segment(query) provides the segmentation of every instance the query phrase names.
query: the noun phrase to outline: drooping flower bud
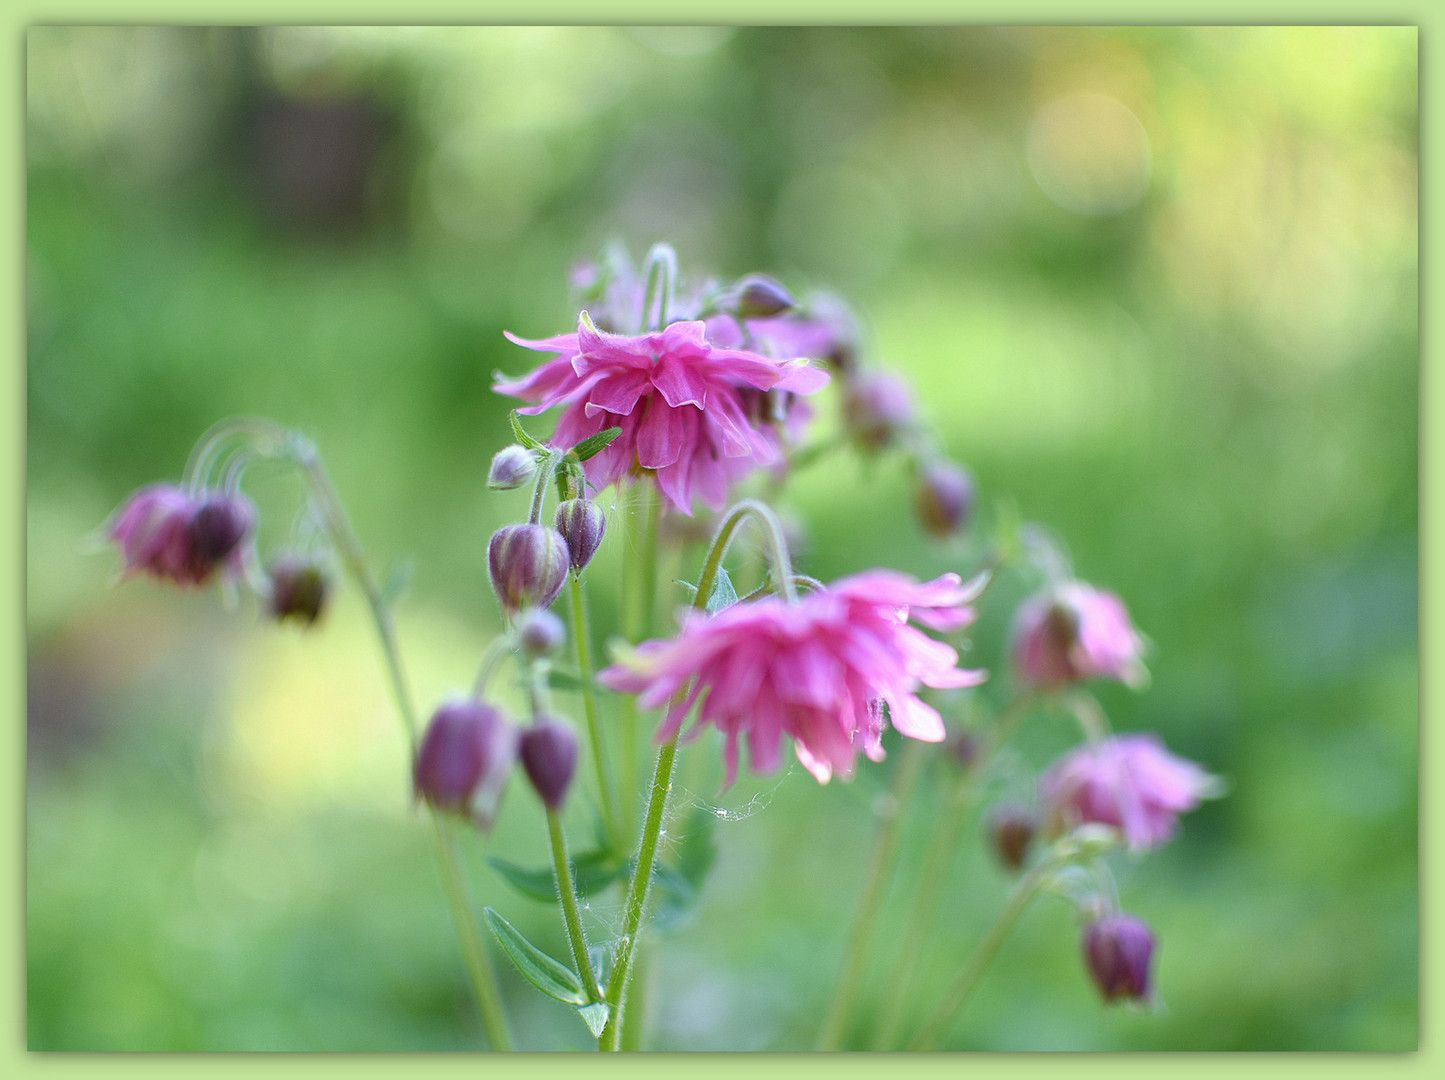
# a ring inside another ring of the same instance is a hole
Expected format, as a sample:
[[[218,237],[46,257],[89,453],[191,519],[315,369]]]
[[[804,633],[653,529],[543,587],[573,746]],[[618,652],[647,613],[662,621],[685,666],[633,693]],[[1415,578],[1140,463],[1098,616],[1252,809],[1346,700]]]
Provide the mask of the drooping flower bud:
[[[900,432],[913,424],[916,417],[911,391],[906,380],[893,373],[879,370],[859,373],[847,382],[844,401],[844,419],[852,438],[866,449],[880,449],[892,443]]]
[[[473,699],[456,699],[441,706],[433,715],[421,743],[415,763],[414,776],[416,795],[441,810],[471,817],[485,830],[491,827],[519,747],[516,729],[497,708]]]
[[[1146,923],[1135,917],[1120,913],[1103,917],[1085,926],[1082,941],[1084,958],[1089,973],[1107,1003],[1117,1000],[1148,1000],[1151,990],[1150,966],[1155,945],[1154,935]]]
[[[528,482],[536,472],[536,460],[534,454],[521,445],[512,444],[497,452],[492,461],[487,484],[491,488],[501,490],[509,490],[517,488]]]
[[[1064,686],[1097,677],[1110,678],[1135,686],[1145,675],[1141,659],[1143,643],[1122,600],[1116,595],[1076,581],[1024,601],[1016,615],[1012,635],[1012,647],[1015,670],[1021,684],[1045,688]]]
[[[255,514],[249,502],[238,495],[213,494],[198,506],[191,523],[191,531],[195,554],[199,559],[213,564],[218,563],[234,552],[254,525]]]
[[[325,605],[328,592],[327,578],[321,567],[312,561],[292,556],[281,556],[272,561],[268,568],[269,588],[268,606],[271,615],[280,622],[291,618],[306,627],[314,624]]]
[[[1037,828],[1036,816],[1026,807],[1016,804],[1004,804],[995,809],[989,820],[989,835],[994,852],[1002,864],[1012,869],[1019,869],[1023,866]]]
[[[740,279],[734,286],[737,313],[746,318],[775,316],[792,309],[796,304],[795,297],[780,283],[767,275],[753,274]]]
[[[574,773],[578,755],[578,743],[576,735],[571,726],[565,722],[551,717],[544,717],[521,735],[520,756],[526,774],[546,806],[552,809],[559,809],[566,798]]]
[[[533,657],[546,657],[555,654],[566,639],[566,631],[561,619],[550,611],[543,609],[530,609],[522,613],[517,620],[518,639],[523,649]]]
[[[589,564],[598,549],[606,531],[606,518],[600,507],[592,500],[584,498],[564,500],[558,506],[555,518],[555,527],[565,540],[572,569],[579,572]]]
[[[545,608],[553,602],[565,584],[569,563],[568,546],[562,535],[554,529],[538,524],[517,524],[504,527],[494,534],[489,547],[489,565],[492,584],[505,610],[515,613],[529,607]]]
[[[920,473],[916,502],[917,510],[921,523],[928,532],[941,537],[948,537],[967,528],[975,499],[975,485],[971,474],[965,469],[951,462],[939,459],[926,463]]]

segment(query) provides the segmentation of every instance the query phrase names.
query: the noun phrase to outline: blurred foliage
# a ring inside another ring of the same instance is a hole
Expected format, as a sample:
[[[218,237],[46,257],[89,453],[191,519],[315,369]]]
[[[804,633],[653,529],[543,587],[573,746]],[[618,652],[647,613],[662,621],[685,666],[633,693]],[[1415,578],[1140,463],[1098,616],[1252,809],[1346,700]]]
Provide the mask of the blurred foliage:
[[[1029,913],[950,1037],[952,1048],[1404,1050],[1417,1046],[1417,50],[1412,28],[1086,29],[346,28],[208,29],[37,27],[28,31],[28,1036],[31,1049],[461,1049],[481,1042],[420,818],[409,814],[405,754],[356,597],[344,596],[313,636],[274,631],[216,599],[111,583],[114,556],[92,550],[103,518],[136,486],[178,476],[195,436],[225,414],[264,413],[315,438],[377,564],[415,558],[400,629],[422,703],[468,681],[481,645],[500,626],[482,555],[491,530],[522,513],[524,496],[485,491],[488,460],[509,439],[491,373],[531,365],[501,331],[539,337],[568,330],[566,268],[618,237],[636,254],[667,239],[695,272],[773,271],[795,286],[838,288],[860,305],[874,356],[907,374],[947,450],[976,471],[987,506],[1004,497],[1066,539],[1079,576],[1121,592],[1154,644],[1149,692],[1099,691],[1118,730],[1149,728],[1232,783],[1230,796],[1189,816],[1181,839],[1145,862],[1120,864],[1125,904],[1158,932],[1162,1015],[1103,1009],[1084,976],[1070,913],[1049,901]],[[830,992],[889,763],[821,790],[798,768],[718,794],[719,770],[707,741],[684,754],[677,818],[719,801],[718,864],[694,922],[651,955],[650,1038],[659,1048],[803,1049]],[[799,476],[789,500],[810,531],[802,568],[824,579],[882,563],[923,575],[971,566],[969,549],[930,546],[912,523],[903,467],[844,458]],[[514,791],[491,841],[467,845],[475,894],[560,954],[554,914],[507,891],[484,856],[541,866],[545,831],[526,791]],[[942,989],[1008,888],[972,842],[962,852],[924,979]],[[586,1046],[580,1023],[507,974],[522,1046]],[[1003,629],[1027,582],[1010,576],[987,597],[970,659],[997,672],[984,697],[1004,694]],[[1041,714],[1016,745],[1024,779],[1073,738],[1063,717]],[[251,489],[268,510],[264,543],[282,543],[295,489],[259,472]],[[615,611],[616,540],[594,573],[597,618]],[[927,798],[911,823],[904,859],[917,861],[931,828]],[[902,936],[907,887],[899,885],[881,949]],[[592,902],[594,927],[617,921],[614,892]],[[862,1016],[889,991],[880,962]],[[570,810],[577,836],[589,829],[584,798]]]

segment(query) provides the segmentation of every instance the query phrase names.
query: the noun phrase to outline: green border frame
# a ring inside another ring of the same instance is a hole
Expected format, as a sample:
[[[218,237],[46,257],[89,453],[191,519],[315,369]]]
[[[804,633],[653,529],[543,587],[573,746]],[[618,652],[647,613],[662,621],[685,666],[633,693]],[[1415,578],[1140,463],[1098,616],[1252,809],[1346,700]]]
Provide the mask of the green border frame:
[[[8,288],[2,294],[15,368],[0,392],[13,423],[0,443],[0,502],[16,510],[0,531],[0,560],[14,570],[0,579],[0,608],[6,609],[0,678],[15,712],[2,750],[13,785],[0,838],[0,862],[17,877],[4,896],[4,969],[12,974],[0,986],[0,1064],[10,1076],[68,1077],[117,1072],[132,1075],[309,1075],[375,1076],[400,1071],[473,1077],[481,1066],[491,1075],[547,1077],[575,1068],[604,1075],[638,1072],[659,1077],[680,1066],[695,1074],[723,1077],[740,1065],[732,1054],[658,1055],[607,1060],[533,1054],[480,1060],[470,1055],[31,1054],[25,1049],[24,674],[25,281],[24,96],[25,27],[35,23],[266,23],[270,22],[405,23],[725,22],[767,24],[829,23],[1180,24],[1390,24],[1420,27],[1421,175],[1439,176],[1442,125],[1440,16],[1424,5],[1393,5],[1387,10],[1294,2],[1273,5],[1264,19],[1258,6],[1233,1],[1190,13],[1131,1],[1098,9],[1072,3],[1006,5],[920,0],[887,6],[853,0],[790,2],[739,0],[687,9],[658,2],[499,4],[434,0],[418,10],[368,2],[292,4],[255,0],[219,11],[172,3],[152,4],[139,11],[113,3],[23,4],[6,22],[7,107],[0,110],[4,148],[15,160],[3,177],[12,214],[5,219]],[[748,1055],[745,1067],[761,1075],[870,1076],[875,1070],[901,1068],[911,1077],[1026,1076],[1047,1071],[1100,1076],[1152,1075],[1164,1066],[1178,1076],[1288,1072],[1313,1076],[1438,1074],[1445,1059],[1439,1050],[1441,939],[1422,927],[1420,1050],[1401,1054],[1112,1054],[922,1055],[885,1063],[869,1055]],[[1443,753],[1428,721],[1439,714],[1430,675],[1444,658],[1433,633],[1442,599],[1429,540],[1442,532],[1439,488],[1441,449],[1428,421],[1445,413],[1445,392],[1437,381],[1441,355],[1426,314],[1444,297],[1430,255],[1440,253],[1442,232],[1438,219],[1422,205],[1420,410],[1421,660],[1421,775],[1440,776]],[[1421,783],[1421,898],[1440,895],[1440,807]]]

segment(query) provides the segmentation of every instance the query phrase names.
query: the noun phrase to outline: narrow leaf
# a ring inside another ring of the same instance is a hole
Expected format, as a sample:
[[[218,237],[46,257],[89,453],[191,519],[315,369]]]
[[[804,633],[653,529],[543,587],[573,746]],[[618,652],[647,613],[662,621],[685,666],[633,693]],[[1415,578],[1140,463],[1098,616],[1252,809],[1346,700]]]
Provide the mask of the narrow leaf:
[[[621,435],[622,431],[621,427],[610,427],[591,436],[576,445],[570,452],[581,461],[585,461],[599,453]]]
[[[618,878],[623,870],[622,864],[607,852],[598,850],[580,853],[571,859],[575,886],[580,895],[589,896],[601,891]],[[558,898],[553,867],[528,869],[496,857],[489,857],[488,862],[505,880],[526,897],[543,902],[556,902]]]
[[[542,450],[547,449],[544,444],[529,434],[522,426],[518,413],[514,410],[509,413],[509,421],[517,441],[526,448],[533,450]]]
[[[604,1002],[595,1002],[590,1004],[581,1006],[577,1009],[579,1014],[587,1025],[594,1038],[599,1038],[605,1028],[610,1017],[610,1006]]]
[[[588,1001],[579,976],[569,968],[535,947],[491,907],[486,907],[485,914],[500,946],[524,977],[543,993],[557,1000],[576,1006],[586,1005]]]

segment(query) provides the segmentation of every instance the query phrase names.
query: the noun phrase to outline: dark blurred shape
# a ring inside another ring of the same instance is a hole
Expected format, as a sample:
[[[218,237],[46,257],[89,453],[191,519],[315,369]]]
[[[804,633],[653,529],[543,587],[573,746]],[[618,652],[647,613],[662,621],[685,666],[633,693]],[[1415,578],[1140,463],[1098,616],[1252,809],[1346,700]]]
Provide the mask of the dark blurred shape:
[[[292,620],[304,626],[310,626],[315,623],[326,603],[328,588],[326,576],[320,567],[311,561],[289,556],[276,558],[269,568],[270,586],[269,608],[273,617],[280,621]]]
[[[1083,948],[1086,965],[1092,978],[1106,1002],[1122,1000],[1147,1000],[1151,991],[1150,967],[1155,944],[1154,936],[1148,925],[1138,918],[1124,914],[1115,914],[1100,919],[1086,926],[1083,935]]]
[[[989,820],[988,833],[994,853],[1003,865],[1014,870],[1021,869],[1025,862],[1038,825],[1036,815],[1027,807],[1017,804],[1003,804],[995,809]]]

